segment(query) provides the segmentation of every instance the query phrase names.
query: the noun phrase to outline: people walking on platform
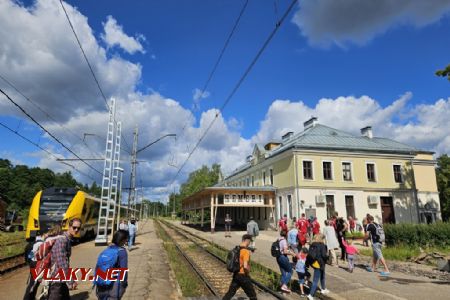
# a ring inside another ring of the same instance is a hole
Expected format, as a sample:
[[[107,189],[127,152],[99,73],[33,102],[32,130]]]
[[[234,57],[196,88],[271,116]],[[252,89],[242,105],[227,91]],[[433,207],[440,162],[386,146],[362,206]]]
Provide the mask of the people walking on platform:
[[[368,223],[366,227],[367,232],[366,233],[366,238],[370,238],[372,243],[373,257],[372,263],[372,267],[367,269],[368,272],[376,271],[376,268],[379,261],[384,267],[384,272],[380,272],[380,275],[384,276],[388,276],[390,273],[386,263],[382,254],[382,244],[384,241],[384,231],[381,225],[374,223],[374,217],[369,215],[367,219]]]
[[[240,266],[239,271],[233,274],[233,278],[230,284],[229,288],[227,292],[222,299],[225,300],[231,300],[236,293],[239,288],[242,288],[250,300],[256,300],[257,296],[250,277],[250,262],[251,252],[248,248],[252,240],[252,236],[248,234],[244,234],[242,238],[242,242],[240,244],[240,251],[239,256]]]
[[[287,235],[287,239],[289,248],[293,253],[298,254],[299,250],[298,231],[298,230],[295,223],[295,226],[292,226]],[[293,261],[295,264],[296,260],[296,256],[293,256]]]
[[[294,255],[289,249],[288,244],[286,239],[287,237],[287,232],[283,230],[280,232],[280,236],[278,240],[280,252],[282,254],[277,257],[277,262],[279,266],[281,273],[281,290],[284,292],[289,293],[292,291],[288,287],[293,271],[293,269],[288,257],[288,255]]]
[[[128,240],[129,235],[128,231],[120,229],[114,233],[111,245],[101,252],[98,258],[95,270],[101,269],[104,273],[110,268],[128,268],[128,254],[124,247]],[[127,285],[127,272],[123,271],[120,272],[125,272],[124,280],[107,281],[97,278],[95,282],[97,299],[102,300],[120,300],[126,291]],[[120,274],[116,275],[120,278]]]
[[[308,226],[308,222],[305,216],[305,213],[303,213],[302,212],[301,217],[297,222],[297,226],[299,234],[299,243],[302,247],[306,244],[307,238]]]
[[[137,228],[135,224],[135,220],[133,219],[131,219],[130,223],[128,226],[129,237],[128,242],[128,249],[131,250],[133,245],[135,244],[135,238],[137,230]]]
[[[314,236],[320,233],[320,225],[317,219],[317,217],[314,217],[311,225],[312,229],[311,228],[312,232],[313,236]]]
[[[231,215],[227,213],[225,217],[225,237],[231,237],[231,231],[230,233],[231,228],[231,224],[232,220],[230,216]]]
[[[310,273],[308,272],[306,264],[308,252],[307,248],[303,247],[300,252],[296,255],[297,259],[297,261],[295,265],[295,269],[297,273],[298,277],[298,280],[302,297],[305,296],[304,287],[304,285],[308,287],[307,283],[310,277]]]
[[[371,214],[367,213],[365,218],[363,219],[362,224],[365,236],[366,236],[367,231],[368,219],[371,216],[369,215]],[[370,237],[368,237],[363,239],[363,245],[367,247],[369,246],[368,242],[369,238]]]
[[[280,219],[278,223],[278,228],[280,232],[284,230],[285,231],[287,232],[288,230],[288,224],[287,226],[288,222],[287,216],[288,215],[284,214],[283,218]]]
[[[314,295],[318,287],[319,281],[320,281],[321,290],[321,294],[325,295],[329,293],[329,289],[326,289],[325,274],[325,270],[326,262],[328,259],[328,253],[326,245],[324,243],[324,236],[321,234],[317,234],[314,239],[309,249],[308,256],[308,263],[314,270],[313,280],[311,288],[308,296],[307,296],[309,300],[314,299]]]
[[[128,231],[128,225],[125,219],[123,219],[120,223],[119,225],[119,229],[122,230]]]
[[[52,270],[56,270],[51,274],[52,277],[56,276],[56,272],[60,269],[64,270],[64,272],[68,277],[69,261],[71,254],[71,241],[73,238],[81,229],[82,221],[78,218],[74,218],[69,221],[69,226],[68,230],[61,235],[57,236],[51,250],[51,256]],[[56,281],[50,283],[48,294],[48,300],[61,300],[70,299],[69,289],[76,289],[77,283],[72,281],[68,282]]]
[[[35,281],[31,273],[31,269],[36,267],[36,258],[35,254],[36,254],[41,244],[43,244],[44,240],[46,236],[44,235],[38,234],[35,239],[34,243],[28,243],[25,252],[26,257],[26,261],[30,268],[30,274],[27,283],[27,287],[24,296],[23,300],[34,300],[40,283]]]
[[[252,236],[252,238],[250,246],[248,248],[253,251],[256,250],[256,238],[259,234],[259,227],[257,223],[258,222],[255,222],[252,216],[249,218],[249,222],[247,224],[247,234],[251,236]]]
[[[345,220],[341,217],[338,217],[338,213],[336,212],[335,211],[336,221],[336,230],[337,236],[341,251],[341,260],[344,261],[346,260],[346,252],[345,247],[342,242],[343,238],[345,238],[345,234],[348,229],[348,225]]]
[[[352,246],[352,241],[350,240],[347,242],[344,237],[342,241],[346,249],[347,258],[348,262],[348,270],[351,274],[353,272],[354,268],[354,261],[356,257],[356,254],[359,254],[359,250],[353,245]]]
[[[335,250],[339,248],[339,243],[337,239],[336,232],[333,226],[330,225],[328,220],[324,220],[325,228],[323,229],[323,233],[331,261],[330,264],[333,266],[338,266],[338,262]]]

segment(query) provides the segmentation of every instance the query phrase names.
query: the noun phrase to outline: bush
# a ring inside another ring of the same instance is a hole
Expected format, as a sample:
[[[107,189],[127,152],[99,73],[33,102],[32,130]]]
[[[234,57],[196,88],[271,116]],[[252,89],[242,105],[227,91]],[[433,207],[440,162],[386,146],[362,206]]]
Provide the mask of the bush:
[[[347,231],[345,234],[345,238],[348,239],[359,239],[364,238],[364,232],[361,232],[357,231],[353,232]]]
[[[438,222],[433,224],[385,224],[384,229],[386,237],[386,244],[389,246],[407,246],[412,247],[416,246],[425,247],[446,247],[450,246],[450,223]]]

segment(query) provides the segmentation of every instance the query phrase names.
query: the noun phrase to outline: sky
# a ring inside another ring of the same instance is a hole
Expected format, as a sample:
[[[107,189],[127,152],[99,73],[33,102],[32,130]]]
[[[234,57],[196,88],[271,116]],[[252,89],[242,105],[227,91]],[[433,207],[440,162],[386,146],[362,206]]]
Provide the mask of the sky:
[[[361,128],[371,124],[375,136],[387,137],[440,155],[450,152],[450,82],[433,74],[450,63],[450,0],[376,0],[334,0],[298,1],[250,72],[223,111],[218,111],[292,1],[288,0],[178,1],[128,1],[106,0],[88,1],[72,0],[63,3],[106,98],[114,97],[117,102],[117,119],[123,123],[123,147],[128,151],[132,143],[134,126],[139,128],[138,149],[166,134],[175,133],[179,137],[164,139],[139,154],[138,185],[144,187],[144,195],[153,200],[164,199],[186,179],[189,173],[204,164],[220,163],[226,175],[240,165],[251,152],[255,143],[263,144],[289,131],[303,131],[303,122],[313,116],[318,117],[319,123],[357,134]],[[28,100],[0,78],[0,87],[50,132],[82,158],[103,157],[105,138],[109,112],[84,59],[58,0],[17,1],[0,0],[0,75],[15,86]],[[0,126],[0,156],[18,164],[47,167],[57,172],[71,170],[47,153]],[[58,157],[73,158],[71,154],[35,125],[4,96],[0,94],[0,122]],[[100,174],[80,162],[72,162],[74,166],[89,177],[72,170],[76,178],[84,183],[101,182]],[[241,11],[242,16],[206,90],[202,90]],[[177,172],[216,114],[216,121],[178,176]],[[130,154],[122,152],[122,166],[125,170],[124,185],[129,185]],[[102,171],[102,162],[91,162],[93,168]],[[84,139],[83,133],[97,134]]]

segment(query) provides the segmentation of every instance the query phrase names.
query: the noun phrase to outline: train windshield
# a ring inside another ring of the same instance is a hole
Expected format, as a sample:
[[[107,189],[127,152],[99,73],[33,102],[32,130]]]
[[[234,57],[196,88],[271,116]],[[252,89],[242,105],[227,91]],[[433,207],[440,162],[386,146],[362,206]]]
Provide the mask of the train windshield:
[[[65,213],[76,193],[70,190],[66,189],[49,189],[44,191],[41,197],[40,206],[40,216],[47,216],[51,218],[51,219],[56,218],[60,219]]]

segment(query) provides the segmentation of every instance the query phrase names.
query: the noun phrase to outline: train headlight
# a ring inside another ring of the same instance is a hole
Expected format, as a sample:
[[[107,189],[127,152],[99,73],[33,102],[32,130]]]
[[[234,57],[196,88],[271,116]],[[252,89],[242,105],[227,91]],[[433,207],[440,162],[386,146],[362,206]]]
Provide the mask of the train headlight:
[[[37,228],[39,227],[39,223],[38,220],[34,219],[34,227]]]

